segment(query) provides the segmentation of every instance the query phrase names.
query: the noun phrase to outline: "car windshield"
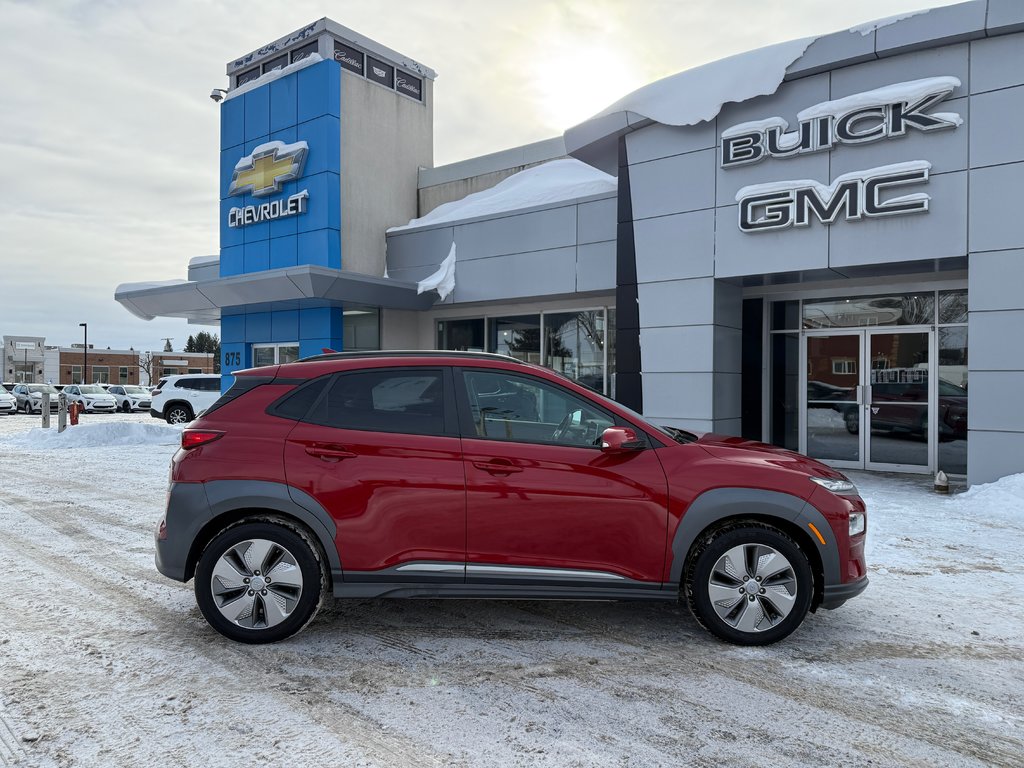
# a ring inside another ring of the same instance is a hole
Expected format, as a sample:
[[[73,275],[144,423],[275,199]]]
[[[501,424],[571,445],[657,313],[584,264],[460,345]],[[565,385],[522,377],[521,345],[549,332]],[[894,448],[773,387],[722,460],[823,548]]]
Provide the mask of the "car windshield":
[[[98,385],[85,385],[80,387],[81,394],[104,394],[105,390]]]
[[[48,385],[30,385],[27,387],[29,392],[34,393],[42,393],[59,394],[55,387]]]
[[[124,386],[124,389],[127,394],[149,394],[149,390],[145,387],[134,385],[130,385],[128,386]]]

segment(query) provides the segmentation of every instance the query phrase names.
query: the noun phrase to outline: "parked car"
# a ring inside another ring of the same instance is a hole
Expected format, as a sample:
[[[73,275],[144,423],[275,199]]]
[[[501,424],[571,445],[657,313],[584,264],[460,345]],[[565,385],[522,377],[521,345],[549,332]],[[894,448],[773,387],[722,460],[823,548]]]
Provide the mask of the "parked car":
[[[162,377],[152,395],[150,410],[151,416],[163,419],[172,424],[182,424],[190,422],[200,413],[217,401],[221,393],[220,374],[188,374]]]
[[[58,397],[59,393],[56,388],[48,384],[17,384],[11,392],[17,398],[18,409],[26,413],[42,413],[43,392],[50,394],[50,412],[55,412],[59,409]]]
[[[844,474],[797,453],[737,438],[666,429],[552,371],[502,356],[477,353],[332,353],[293,363],[236,372],[234,385],[182,433],[182,446],[172,460],[166,511],[156,530],[156,566],[166,577],[193,583],[197,603],[206,620],[225,637],[248,643],[278,642],[303,628],[326,595],[363,599],[383,597],[683,600],[704,627],[725,640],[754,646],[778,641],[799,627],[808,611],[837,607],[866,588],[865,505]]]
[[[74,384],[65,386],[63,391],[67,398],[68,406],[75,402],[79,402],[87,413],[99,412],[114,413],[117,409],[117,402],[113,395],[106,392],[100,384],[82,385]]]
[[[116,399],[118,409],[127,413],[138,410],[150,410],[152,397],[149,388],[136,385],[110,385],[106,391]]]
[[[921,438],[927,438],[930,415],[927,408],[929,394],[927,377],[912,382],[890,382],[876,383],[871,386],[872,408],[871,429]],[[967,439],[968,395],[966,389],[943,379],[938,380],[938,436],[940,440]],[[858,434],[860,427],[859,407],[852,403],[836,407],[843,415],[847,430],[852,434]]]
[[[17,398],[5,389],[0,386],[0,413],[16,414],[18,410],[18,402]]]

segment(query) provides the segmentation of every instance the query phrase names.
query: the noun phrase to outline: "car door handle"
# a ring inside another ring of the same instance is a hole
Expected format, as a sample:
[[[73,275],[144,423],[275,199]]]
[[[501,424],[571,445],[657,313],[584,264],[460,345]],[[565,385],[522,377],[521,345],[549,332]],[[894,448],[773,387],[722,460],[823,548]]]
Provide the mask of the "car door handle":
[[[314,444],[306,445],[305,452],[309,455],[325,461],[339,461],[345,459],[357,457],[357,454],[349,450],[343,446],[328,444]]]
[[[488,472],[492,474],[508,474],[522,472],[522,467],[513,465],[509,460],[501,459],[486,461],[473,461],[473,466],[477,468]]]

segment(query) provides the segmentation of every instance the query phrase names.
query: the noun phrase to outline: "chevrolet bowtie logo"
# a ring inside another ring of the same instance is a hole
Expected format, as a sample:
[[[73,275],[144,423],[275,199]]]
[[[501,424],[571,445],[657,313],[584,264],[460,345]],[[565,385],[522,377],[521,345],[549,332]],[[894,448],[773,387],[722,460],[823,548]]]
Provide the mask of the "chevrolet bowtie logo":
[[[268,196],[280,192],[283,184],[301,176],[308,148],[306,141],[288,144],[278,141],[274,141],[257,146],[251,154],[240,159],[235,167],[228,195],[232,196],[248,193],[258,197]]]

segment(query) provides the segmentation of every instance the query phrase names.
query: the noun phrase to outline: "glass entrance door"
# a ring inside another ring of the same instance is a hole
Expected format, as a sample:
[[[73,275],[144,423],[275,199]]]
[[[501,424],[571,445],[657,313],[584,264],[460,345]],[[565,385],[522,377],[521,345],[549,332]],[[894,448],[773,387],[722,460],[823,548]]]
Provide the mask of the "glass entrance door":
[[[807,333],[804,338],[803,397],[801,420],[801,452],[840,468],[927,472],[935,465],[934,415],[933,334],[932,330],[906,329]]]

